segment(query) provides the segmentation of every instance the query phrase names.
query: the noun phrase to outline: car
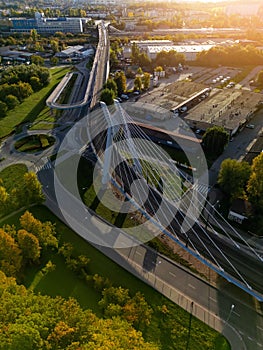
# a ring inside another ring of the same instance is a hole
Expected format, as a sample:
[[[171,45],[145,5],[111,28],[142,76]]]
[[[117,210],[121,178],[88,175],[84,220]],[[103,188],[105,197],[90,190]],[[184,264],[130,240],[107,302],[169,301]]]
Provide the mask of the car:
[[[201,129],[197,129],[195,132],[196,134],[200,134],[201,133]]]
[[[247,123],[246,128],[253,129],[255,128],[255,125],[253,124],[248,124]]]
[[[117,101],[121,103],[122,101],[123,100],[119,97],[115,98],[117,99]]]
[[[138,91],[134,91],[133,94],[136,95],[140,95],[140,92]]]
[[[181,111],[179,112],[183,112],[182,113],[187,111],[187,106],[183,106],[179,109]]]
[[[120,96],[121,98],[122,99],[128,100],[129,99],[128,95],[124,94],[123,94]]]

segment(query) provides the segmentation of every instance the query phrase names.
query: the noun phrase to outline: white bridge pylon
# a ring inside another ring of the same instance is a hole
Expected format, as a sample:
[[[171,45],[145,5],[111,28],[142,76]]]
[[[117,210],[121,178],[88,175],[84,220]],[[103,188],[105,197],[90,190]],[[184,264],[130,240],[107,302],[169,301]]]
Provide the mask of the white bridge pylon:
[[[134,168],[136,172],[142,174],[142,169],[138,155],[128,126],[127,127],[127,122],[124,114],[122,108],[117,100],[114,100],[114,104],[116,108],[117,117],[111,114],[106,104],[101,101],[100,104],[102,108],[104,116],[107,122],[108,126],[106,140],[106,145],[105,149],[103,169],[102,176],[102,184],[105,185],[109,182],[111,178],[110,173],[110,169],[112,157],[113,143],[114,136],[119,130],[121,126],[123,128],[125,137],[125,141],[132,155],[134,164]]]

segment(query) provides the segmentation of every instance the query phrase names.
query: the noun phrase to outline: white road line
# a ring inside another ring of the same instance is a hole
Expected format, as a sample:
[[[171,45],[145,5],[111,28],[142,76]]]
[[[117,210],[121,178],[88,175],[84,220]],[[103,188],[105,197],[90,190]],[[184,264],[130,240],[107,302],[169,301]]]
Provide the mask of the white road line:
[[[218,301],[214,298],[210,296],[209,295],[209,300],[210,298],[213,302],[217,302]]]
[[[168,271],[170,272],[168,273],[174,277],[176,277],[176,275],[172,272]]]
[[[196,289],[196,287],[190,284],[188,284],[189,287],[193,289]]]
[[[136,250],[136,252],[134,252],[140,256],[142,256],[142,254]]]

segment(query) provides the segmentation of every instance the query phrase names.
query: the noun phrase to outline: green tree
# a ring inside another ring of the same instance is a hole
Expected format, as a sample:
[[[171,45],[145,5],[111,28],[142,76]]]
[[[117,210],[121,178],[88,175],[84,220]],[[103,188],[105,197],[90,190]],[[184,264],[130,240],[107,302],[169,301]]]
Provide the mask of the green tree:
[[[146,71],[143,75],[142,81],[144,90],[145,90],[149,89],[150,85],[150,76],[152,76],[148,73]]]
[[[110,90],[114,91],[115,97],[116,97],[118,92],[117,85],[114,79],[111,79],[109,78],[104,85],[104,89],[106,89],[106,88]]]
[[[0,102],[0,118],[5,116],[7,112],[8,109],[7,104],[1,101]]]
[[[34,217],[29,211],[26,211],[20,218],[20,224],[22,228],[29,232],[33,234],[37,237],[42,248],[51,247],[57,248],[58,246],[58,242],[56,236],[56,234],[55,225],[48,221],[43,223],[35,218]]]
[[[104,102],[108,105],[110,105],[114,103],[115,94],[114,91],[107,88],[105,89],[103,89],[101,93],[100,100]]]
[[[32,55],[31,58],[31,63],[32,63],[39,66],[43,66],[44,64],[44,59],[40,56],[36,55]]]
[[[223,127],[215,126],[214,127],[208,128],[203,136],[202,141],[204,147],[207,152],[213,155],[218,156],[222,153],[229,140],[229,135],[226,130]]]
[[[23,258],[24,258],[26,262],[37,262],[40,256],[41,248],[39,244],[39,241],[36,236],[30,233],[23,229],[22,229],[18,231],[17,236],[18,245],[22,251]]]
[[[241,197],[245,195],[245,190],[251,171],[250,165],[244,161],[240,162],[234,159],[225,159],[221,164],[217,182],[225,193],[229,195],[233,199]]]
[[[121,95],[125,90],[126,92],[126,79],[125,75],[123,71],[115,73],[114,79],[116,83],[118,92],[118,95]]]
[[[134,81],[134,91],[138,90],[141,91],[142,87],[142,80],[140,76],[137,76]]]
[[[6,192],[6,188],[0,185],[0,206],[1,210],[0,212],[0,216],[4,215],[8,210],[9,204],[9,195],[7,191]]]
[[[33,42],[35,43],[38,39],[38,34],[36,29],[31,29],[30,34],[30,36]]]
[[[258,156],[253,159],[251,170],[251,174],[249,179],[247,188],[249,200],[253,203],[254,203],[257,208],[259,212],[263,212],[263,153],[261,152]]]
[[[50,42],[50,46],[54,54],[55,53],[59,52],[59,42],[56,40],[51,40]]]
[[[34,92],[35,92],[41,89],[42,87],[42,85],[39,78],[35,76],[32,76],[30,79],[30,84]]]
[[[52,65],[56,66],[57,65],[59,61],[58,57],[54,56],[52,57],[51,57],[50,61]]]
[[[14,109],[15,107],[19,105],[19,99],[18,101],[17,97],[14,96],[10,94],[6,96],[5,101],[5,102],[10,110]]]
[[[38,180],[37,175],[33,172],[29,172],[24,174],[23,181],[23,190],[22,188],[23,193],[26,198],[26,202],[27,204],[36,203],[42,203],[45,199],[44,195],[42,191],[42,186],[40,182]]]

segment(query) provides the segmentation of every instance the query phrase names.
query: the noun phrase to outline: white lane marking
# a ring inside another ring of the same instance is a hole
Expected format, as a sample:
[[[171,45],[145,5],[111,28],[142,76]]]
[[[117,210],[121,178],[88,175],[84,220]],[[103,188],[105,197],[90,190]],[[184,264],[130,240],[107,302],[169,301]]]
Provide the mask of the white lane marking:
[[[209,295],[209,300],[210,298],[213,302],[217,302],[218,301],[214,298],[210,296]]]
[[[196,287],[190,284],[188,284],[189,287],[193,289],[196,289]]]
[[[174,277],[176,277],[176,275],[172,272],[168,271],[170,272],[168,273]]]
[[[142,254],[136,250],[136,255],[137,253],[140,257]]]

